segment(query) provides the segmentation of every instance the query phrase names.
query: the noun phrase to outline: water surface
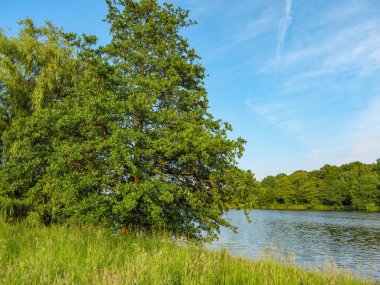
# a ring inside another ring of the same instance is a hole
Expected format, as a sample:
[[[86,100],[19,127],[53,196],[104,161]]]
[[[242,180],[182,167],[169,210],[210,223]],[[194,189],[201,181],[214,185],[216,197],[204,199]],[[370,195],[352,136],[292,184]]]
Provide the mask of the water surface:
[[[348,268],[355,273],[360,267],[360,273],[380,281],[380,213],[348,212],[286,211],[264,210],[255,210],[250,213],[251,223],[247,222],[243,211],[233,210],[228,212],[227,216],[235,226],[239,227],[237,235],[228,229],[223,228],[218,240],[210,246],[215,249],[227,249],[234,255],[258,258],[264,249],[280,248],[286,252],[292,252],[298,265],[302,267],[319,267],[324,265],[328,262],[333,262],[339,266]]]

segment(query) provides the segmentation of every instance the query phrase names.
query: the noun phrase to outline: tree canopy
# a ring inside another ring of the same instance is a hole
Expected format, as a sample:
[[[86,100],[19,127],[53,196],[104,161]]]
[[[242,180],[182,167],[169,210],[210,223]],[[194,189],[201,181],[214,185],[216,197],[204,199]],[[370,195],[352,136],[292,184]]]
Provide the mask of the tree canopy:
[[[208,110],[207,92],[204,86],[205,70],[199,62],[200,58],[179,31],[195,22],[188,19],[188,11],[152,0],[107,0],[109,12],[105,20],[110,24],[111,42],[104,46],[97,46],[95,36],[81,36],[58,29],[51,22],[39,28],[29,19],[20,22],[23,28],[17,37],[7,37],[4,33],[0,33],[0,87],[1,131],[0,208],[10,219],[37,219],[46,224],[59,223],[100,225],[115,228],[134,226],[144,230],[165,229],[177,235],[200,239],[213,238],[221,225],[233,228],[223,217],[224,211],[238,200],[240,205],[246,207],[252,206],[252,200],[238,198],[250,195],[257,184],[252,173],[239,170],[236,160],[243,155],[244,139],[230,139],[227,134],[233,130],[230,124],[214,119]]]
[[[262,189],[257,197],[259,205],[266,206],[275,204],[294,205],[307,205],[312,208],[321,205],[359,210],[365,210],[378,209],[380,206],[380,186],[379,159],[376,164],[366,164],[359,162],[354,162],[337,167],[338,166],[325,165],[319,170],[309,172],[303,171],[297,171],[289,175],[283,174],[279,174],[275,176],[268,176],[263,179],[261,183]]]

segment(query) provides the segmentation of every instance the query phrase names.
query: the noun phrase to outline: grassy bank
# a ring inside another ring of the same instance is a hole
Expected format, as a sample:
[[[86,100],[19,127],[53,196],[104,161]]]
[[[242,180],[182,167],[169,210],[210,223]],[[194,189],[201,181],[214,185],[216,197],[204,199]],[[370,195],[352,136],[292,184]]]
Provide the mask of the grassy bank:
[[[30,227],[21,224],[11,225],[0,221],[0,284],[367,284],[363,282],[355,281],[349,273],[338,274],[335,269],[328,272],[307,272],[285,264],[279,264],[271,258],[255,262],[242,258],[235,258],[224,252],[212,252],[202,249],[190,244],[185,245],[172,242],[157,236],[145,237],[129,233],[118,236],[112,235],[102,230],[59,227]]]

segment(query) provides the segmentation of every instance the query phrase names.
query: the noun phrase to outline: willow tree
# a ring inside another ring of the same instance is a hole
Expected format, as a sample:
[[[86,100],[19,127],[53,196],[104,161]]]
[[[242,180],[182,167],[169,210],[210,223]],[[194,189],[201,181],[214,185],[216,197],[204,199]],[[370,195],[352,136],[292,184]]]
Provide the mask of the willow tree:
[[[4,32],[0,32],[0,130],[1,154],[0,207],[2,211],[7,213],[14,217],[25,216],[31,208],[27,206],[33,199],[26,197],[34,185],[39,176],[34,174],[45,170],[47,157],[40,146],[49,147],[45,145],[46,139],[42,138],[40,131],[46,127],[46,122],[39,122],[39,127],[32,129],[28,128],[29,120],[33,120],[35,112],[39,112],[45,109],[51,108],[73,94],[80,74],[80,65],[77,59],[75,48],[67,39],[64,33],[50,22],[46,22],[45,26],[37,27],[30,18],[19,22],[21,29],[17,37],[9,37]],[[19,132],[26,143],[14,136]],[[23,145],[33,148],[32,154]],[[39,143],[31,143],[34,137]],[[47,138],[51,135],[45,132]]]
[[[36,27],[30,18],[19,22],[22,28],[17,38],[7,37],[5,33],[0,30],[0,134],[9,128],[13,119],[19,117],[25,117],[30,115],[37,109],[48,106],[52,103],[59,101],[68,96],[72,89],[74,88],[79,69],[78,64],[74,56],[74,51],[64,36],[61,30],[57,28],[48,21],[45,26],[40,27]]]
[[[107,0],[109,11],[106,20],[110,25],[112,40],[106,46],[92,49],[70,33],[64,36],[78,50],[76,61],[80,62],[80,76],[71,79],[75,86],[69,96],[63,96],[61,100],[43,106],[27,116],[20,116],[3,135],[4,146],[0,193],[3,202],[22,218],[37,217],[46,223],[85,223],[106,225],[112,227],[135,226],[143,230],[165,229],[175,234],[192,238],[213,238],[221,225],[233,228],[223,217],[223,212],[239,197],[246,197],[257,186],[252,174],[238,169],[236,159],[242,155],[244,141],[228,139],[228,134],[232,129],[229,124],[213,118],[208,109],[207,93],[204,86],[205,73],[194,50],[180,34],[181,29],[194,23],[188,19],[188,12],[168,4],[159,5],[156,0]],[[247,205],[251,205],[253,201],[246,200]]]
[[[2,124],[8,124],[13,117],[18,116],[26,116],[31,114],[35,110],[60,100],[69,94],[75,83],[78,69],[77,63],[74,59],[74,51],[60,29],[48,22],[43,27],[36,27],[30,18],[19,22],[22,28],[17,38],[8,37],[2,32],[0,32],[0,89],[2,113]]]

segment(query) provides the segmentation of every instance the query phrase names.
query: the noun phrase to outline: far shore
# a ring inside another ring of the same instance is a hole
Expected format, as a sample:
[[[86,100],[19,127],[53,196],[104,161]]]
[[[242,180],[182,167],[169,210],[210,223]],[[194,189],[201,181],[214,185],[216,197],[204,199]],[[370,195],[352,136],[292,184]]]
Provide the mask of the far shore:
[[[362,209],[358,210],[351,208],[353,207],[345,206],[336,206],[314,205],[292,205],[276,204],[278,205],[260,206],[256,209],[265,210],[289,210],[310,211],[345,211],[366,212],[380,212],[380,207],[376,206],[366,208],[368,209]]]

